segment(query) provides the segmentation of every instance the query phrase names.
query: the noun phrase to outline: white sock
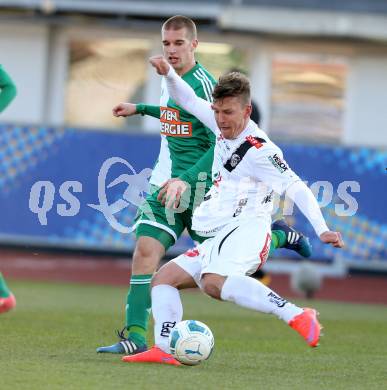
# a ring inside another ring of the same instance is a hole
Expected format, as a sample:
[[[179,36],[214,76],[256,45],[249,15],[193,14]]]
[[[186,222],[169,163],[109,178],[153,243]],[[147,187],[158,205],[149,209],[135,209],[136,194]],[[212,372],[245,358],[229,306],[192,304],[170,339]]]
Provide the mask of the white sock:
[[[169,334],[176,324],[182,320],[183,313],[183,309],[180,297],[179,291],[175,288],[169,285],[158,285],[152,288],[151,292],[152,306],[152,310],[154,321],[154,331],[155,345],[167,353],[170,353],[169,346]]]
[[[303,309],[298,307],[282,298],[262,283],[248,276],[228,276],[221,290],[221,300],[230,301],[246,308],[265,313],[270,313],[275,315],[287,323],[295,316],[303,312]]]

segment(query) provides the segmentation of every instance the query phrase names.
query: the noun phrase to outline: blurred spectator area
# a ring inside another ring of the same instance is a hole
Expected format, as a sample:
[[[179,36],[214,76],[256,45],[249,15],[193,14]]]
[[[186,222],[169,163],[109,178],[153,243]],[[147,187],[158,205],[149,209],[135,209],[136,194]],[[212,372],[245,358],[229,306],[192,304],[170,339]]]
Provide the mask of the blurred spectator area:
[[[161,52],[160,31],[161,23],[173,14],[184,14],[193,18],[198,25],[199,35],[198,59],[217,77],[232,67],[237,67],[249,74],[252,84],[252,98],[258,103],[262,116],[261,127],[277,140],[338,143],[346,145],[383,147],[387,145],[387,111],[383,108],[387,97],[387,0],[369,1],[352,0],[343,2],[292,0],[227,0],[175,2],[145,1],[137,3],[123,0],[101,1],[32,0],[28,2],[0,0],[0,51],[8,54],[0,60],[16,81],[19,91],[17,99],[2,115],[0,121],[30,125],[49,125],[121,131],[158,133],[158,123],[154,118],[138,117],[119,119],[111,117],[111,108],[120,101],[141,101],[158,105],[160,79],[146,62],[149,56]]]
[[[122,101],[137,102],[145,102],[145,90],[147,81],[148,59],[151,54],[151,41],[147,39],[132,39],[128,38],[102,39],[96,40],[80,40],[74,39],[70,41],[69,51],[70,55],[65,107],[65,124],[72,126],[93,127],[123,129],[129,127],[138,131],[141,127],[141,116],[136,116],[127,120],[117,120],[111,115],[111,111],[107,109]],[[246,66],[244,52],[224,43],[201,42],[198,51],[197,58],[206,65],[214,75],[218,76],[233,66],[242,65]]]

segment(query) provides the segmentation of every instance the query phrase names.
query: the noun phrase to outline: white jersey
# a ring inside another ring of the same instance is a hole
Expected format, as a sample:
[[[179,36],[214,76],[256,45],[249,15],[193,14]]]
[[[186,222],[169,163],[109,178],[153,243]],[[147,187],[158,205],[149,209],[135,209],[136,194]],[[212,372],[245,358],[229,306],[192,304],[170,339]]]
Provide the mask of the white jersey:
[[[266,216],[271,219],[273,191],[281,195],[291,187],[297,189],[295,194],[288,193],[312,224],[318,235],[328,230],[316,200],[311,192],[301,180],[291,169],[283,158],[282,152],[256,124],[250,120],[246,128],[234,139],[224,139],[217,125],[211,105],[208,101],[198,98],[171,67],[166,79],[169,93],[177,103],[190,112],[215,133],[217,140],[214,152],[214,160],[212,169],[213,185],[198,208],[194,211],[192,227],[198,234],[208,237],[214,236],[224,226],[237,219],[246,219]]]
[[[203,236],[212,236],[225,225],[237,219],[253,218],[266,215],[270,218],[273,207],[273,196],[274,192],[282,194],[289,186],[300,179],[289,167],[283,159],[283,153],[251,119],[246,129],[235,139],[230,140],[222,138],[220,131],[217,135],[217,141],[214,152],[214,160],[212,171],[213,185],[198,208],[194,211],[192,228]]]

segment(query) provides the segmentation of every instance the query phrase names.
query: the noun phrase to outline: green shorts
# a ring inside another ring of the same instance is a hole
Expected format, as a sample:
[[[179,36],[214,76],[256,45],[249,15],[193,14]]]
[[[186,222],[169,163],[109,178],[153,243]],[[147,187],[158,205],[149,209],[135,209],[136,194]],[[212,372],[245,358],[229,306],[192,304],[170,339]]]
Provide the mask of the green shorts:
[[[164,246],[166,250],[176,242],[186,228],[190,236],[193,240],[201,243],[206,239],[198,235],[191,229],[192,221],[192,202],[182,199],[178,210],[174,210],[166,208],[157,200],[158,190],[146,197],[142,205],[139,207],[135,222],[136,228],[136,237],[146,236],[155,238]]]

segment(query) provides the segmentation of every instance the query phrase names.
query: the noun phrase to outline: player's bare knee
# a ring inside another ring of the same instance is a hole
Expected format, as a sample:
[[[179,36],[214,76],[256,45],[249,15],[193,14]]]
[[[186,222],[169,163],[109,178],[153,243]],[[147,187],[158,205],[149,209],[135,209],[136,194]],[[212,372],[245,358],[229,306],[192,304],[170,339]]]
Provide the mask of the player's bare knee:
[[[154,273],[156,269],[161,258],[154,253],[149,253],[146,251],[138,251],[137,249],[133,257],[132,269],[134,274],[149,274]]]
[[[140,263],[147,260],[148,259],[154,258],[158,258],[158,256],[146,247],[142,245],[137,245],[134,252],[133,257],[133,261],[137,263]]]
[[[223,276],[215,274],[205,274],[202,278],[202,289],[205,293],[213,298],[220,300],[221,298],[221,292],[225,279]]]
[[[151,274],[155,272],[159,263],[165,252],[165,250],[161,243],[149,237],[141,237],[138,241],[133,255],[132,270],[132,274]]]

